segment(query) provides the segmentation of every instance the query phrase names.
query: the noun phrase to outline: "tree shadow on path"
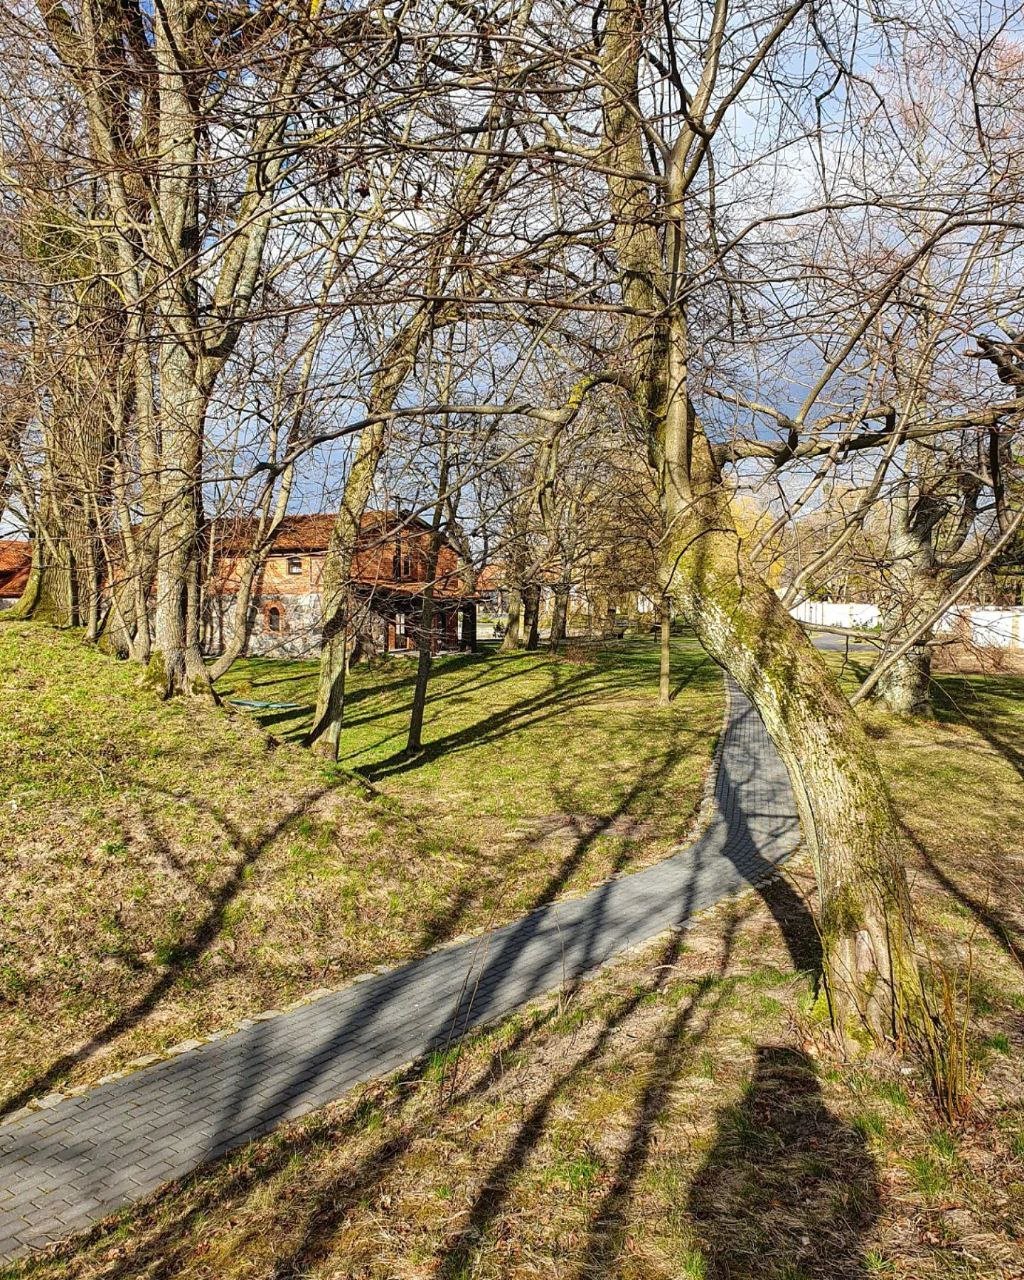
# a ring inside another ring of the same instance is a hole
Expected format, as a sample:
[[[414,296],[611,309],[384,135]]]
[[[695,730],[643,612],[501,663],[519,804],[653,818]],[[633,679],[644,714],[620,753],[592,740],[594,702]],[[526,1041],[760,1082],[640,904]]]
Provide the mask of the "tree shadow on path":
[[[717,1140],[691,1187],[688,1207],[707,1262],[707,1280],[766,1280],[800,1277],[804,1280],[858,1280],[869,1275],[863,1248],[864,1237],[880,1216],[880,1194],[877,1167],[860,1134],[829,1110],[823,1101],[813,1062],[803,1053],[788,1047],[760,1046],[756,1050],[753,1078],[739,1103],[719,1111]]]

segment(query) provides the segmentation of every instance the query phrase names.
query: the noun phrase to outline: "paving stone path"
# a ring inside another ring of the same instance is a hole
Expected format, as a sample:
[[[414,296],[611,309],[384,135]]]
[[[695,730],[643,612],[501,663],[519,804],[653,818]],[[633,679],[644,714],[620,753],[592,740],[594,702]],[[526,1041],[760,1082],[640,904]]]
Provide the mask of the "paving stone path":
[[[0,1258],[12,1259],[72,1233],[234,1147],[338,1098],[359,1083],[385,1074],[427,1052],[446,1047],[468,1030],[599,967],[625,949],[652,938],[727,896],[765,881],[800,840],[787,774],[750,703],[732,687],[715,782],[713,817],[696,842],[651,868],[607,882],[582,897],[546,906],[512,924],[444,949],[193,1050],[0,1125]]]

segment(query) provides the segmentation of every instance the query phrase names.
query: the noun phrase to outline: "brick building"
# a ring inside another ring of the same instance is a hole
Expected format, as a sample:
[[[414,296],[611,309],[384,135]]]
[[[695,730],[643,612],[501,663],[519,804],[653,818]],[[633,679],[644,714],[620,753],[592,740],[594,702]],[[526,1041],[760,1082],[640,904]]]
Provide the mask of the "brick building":
[[[0,539],[0,610],[12,607],[21,596],[27,582],[31,566],[32,544],[28,540],[8,539]]]
[[[373,511],[364,516],[352,575],[353,629],[362,654],[417,650],[424,590],[427,584],[430,528],[417,518]],[[321,626],[320,582],[334,520],[333,514],[287,516],[279,525],[253,593],[254,621],[247,650],[248,654],[291,657],[313,656],[319,651]],[[207,652],[220,653],[232,623],[240,557],[251,547],[255,529],[251,520],[235,519],[215,522],[206,586],[203,641]],[[475,647],[476,599],[464,589],[458,556],[448,542],[442,542],[433,588],[435,611],[431,638],[433,651]],[[14,604],[22,594],[31,566],[32,542],[21,540],[0,540],[0,610]]]
[[[424,589],[428,583],[429,526],[416,518],[387,512],[369,512],[364,516],[351,580],[354,628],[362,653],[401,652],[418,648]],[[334,520],[333,514],[287,516],[277,528],[254,594],[255,616],[247,653],[299,657],[318,652],[321,622],[320,582]],[[253,533],[249,521],[221,521],[214,531],[213,570],[207,585],[206,647],[213,653],[223,647],[226,628],[230,626],[237,584],[238,561]],[[433,588],[435,614],[431,637],[433,650],[474,647],[476,599],[464,589],[457,553],[446,541],[442,543]]]

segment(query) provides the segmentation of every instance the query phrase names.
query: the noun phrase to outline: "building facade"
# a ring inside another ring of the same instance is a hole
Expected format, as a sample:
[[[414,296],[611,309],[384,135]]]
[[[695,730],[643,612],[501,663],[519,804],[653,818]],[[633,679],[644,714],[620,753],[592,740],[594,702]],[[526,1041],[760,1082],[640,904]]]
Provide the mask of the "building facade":
[[[435,612],[429,641],[434,652],[474,647],[476,601],[464,588],[458,556],[447,541],[442,540],[435,574],[430,575],[431,528],[415,517],[391,512],[368,512],[363,518],[350,583],[352,629],[356,658],[419,650],[425,593],[431,584]],[[331,514],[287,516],[278,527],[253,592],[253,617],[247,653],[283,657],[311,657],[319,653],[321,625],[321,581],[335,516]],[[222,650],[233,622],[241,559],[253,536],[250,522],[226,521],[213,529],[212,569],[207,582],[204,643],[211,654]]]
[[[458,555],[447,541],[442,540],[435,574],[430,574],[431,528],[416,518],[402,513],[370,512],[363,517],[350,583],[352,632],[356,657],[419,651],[424,598],[429,583],[435,607],[429,642],[434,652],[475,647],[476,597],[464,587]],[[250,637],[244,653],[280,657],[313,657],[319,653],[322,626],[321,581],[335,518],[332,513],[287,516],[277,528],[252,592]],[[203,647],[211,656],[224,650],[235,621],[235,606],[243,558],[252,546],[257,528],[252,520],[234,519],[214,522],[206,562],[203,620]],[[11,607],[21,597],[31,569],[32,543],[25,540],[0,540],[0,609]]]
[[[31,566],[32,552],[31,541],[15,539],[0,539],[0,611],[12,607],[20,598],[28,581]]]

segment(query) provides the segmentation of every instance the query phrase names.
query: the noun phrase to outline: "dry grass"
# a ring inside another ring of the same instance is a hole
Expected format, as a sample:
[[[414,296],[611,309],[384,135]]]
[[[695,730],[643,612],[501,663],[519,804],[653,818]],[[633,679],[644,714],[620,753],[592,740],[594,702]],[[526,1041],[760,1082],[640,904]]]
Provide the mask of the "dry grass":
[[[976,674],[997,675],[1002,674],[1024,676],[1024,654],[1020,650],[988,646],[981,646],[958,639],[936,646],[933,657],[933,669],[936,673],[965,675]]]
[[[866,713],[913,843],[914,893],[934,947],[951,963],[973,952],[975,1009],[971,1040],[978,1089],[968,1121],[952,1129],[938,1120],[921,1073],[880,1055],[843,1065],[831,1059],[812,974],[793,967],[794,939],[808,940],[810,875],[799,859],[788,872],[797,895],[768,890],[706,913],[687,934],[623,959],[573,994],[546,1001],[389,1081],[379,1083],[175,1185],[50,1256],[13,1269],[11,1275],[49,1280],[133,1278],[207,1280],[428,1280],[618,1277],[622,1280],[842,1280],[879,1275],[914,1280],[1020,1277],[1024,1250],[1024,978],[1019,959],[1024,927],[1013,896],[1024,868],[1019,818],[1024,722],[1020,683],[979,681],[949,690],[942,721],[911,725]]]
[[[953,965],[973,955],[975,1099],[969,1118],[954,1128],[939,1122],[921,1073],[881,1054],[839,1064],[831,1056],[813,976],[791,958],[809,950],[811,877],[800,858],[786,872],[796,894],[770,888],[704,914],[689,931],[623,959],[577,991],[543,1002],[388,1081],[380,1082],[166,1189],[79,1239],[8,1273],[37,1280],[509,1280],[548,1275],[575,1280],[858,1280],[873,1275],[915,1280],[1011,1280],[1024,1271],[1024,925],[1017,900],[1024,864],[1019,818],[1024,737],[1024,683],[981,679],[948,687],[941,720],[909,725],[868,710],[866,716],[910,836],[915,901],[935,951]]]
[[[0,1099],[10,1108],[59,1084],[92,1081],[138,1056],[212,1031],[383,963],[396,963],[462,932],[475,931],[659,857],[683,834],[692,817],[721,715],[720,681],[692,644],[679,640],[674,656],[680,694],[669,709],[657,708],[657,656],[652,645],[618,646],[572,668],[546,656],[460,658],[438,663],[425,739],[429,751],[414,767],[391,757],[408,707],[409,666],[353,678],[346,766],[374,776],[374,792],[287,742],[273,747],[246,714],[156,702],[138,685],[136,670],[93,651],[76,637],[22,624],[0,624],[0,877]],[[310,664],[252,663],[232,675],[256,700],[274,700],[278,687],[302,693],[310,681]]]

